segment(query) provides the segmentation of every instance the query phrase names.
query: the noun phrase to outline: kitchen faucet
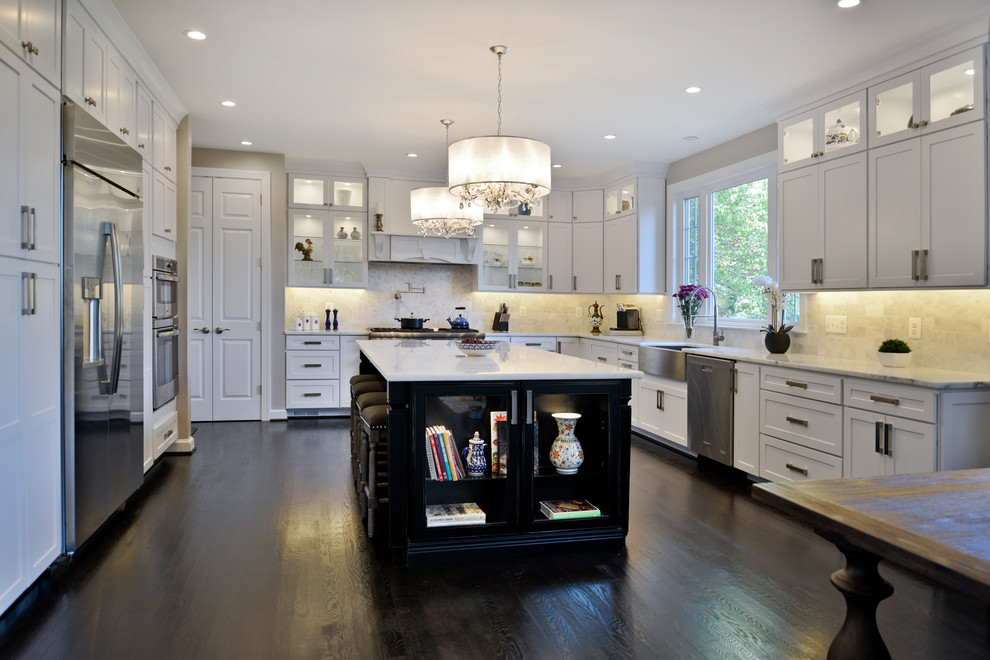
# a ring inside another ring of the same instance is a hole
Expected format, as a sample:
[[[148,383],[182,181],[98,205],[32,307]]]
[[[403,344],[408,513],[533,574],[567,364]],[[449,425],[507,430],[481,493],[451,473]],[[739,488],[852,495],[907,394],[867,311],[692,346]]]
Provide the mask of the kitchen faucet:
[[[699,292],[703,290],[710,293],[713,301],[713,315],[696,315],[692,314],[692,320],[701,316],[703,317],[712,316],[714,324],[713,335],[713,345],[717,347],[721,341],[725,340],[725,336],[719,333],[717,320],[718,316],[717,298],[715,292],[710,288],[698,284],[691,294],[692,299],[697,297]]]

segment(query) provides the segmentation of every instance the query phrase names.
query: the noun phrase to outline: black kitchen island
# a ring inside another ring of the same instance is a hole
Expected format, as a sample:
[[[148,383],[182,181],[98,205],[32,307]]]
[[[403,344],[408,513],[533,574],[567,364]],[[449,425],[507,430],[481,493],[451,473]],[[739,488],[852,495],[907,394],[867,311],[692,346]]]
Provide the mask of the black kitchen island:
[[[628,526],[631,379],[641,377],[639,372],[503,342],[487,357],[464,357],[454,341],[396,341],[359,341],[362,372],[379,374],[387,383],[388,543],[395,554],[409,563],[474,560],[517,554],[544,554],[623,547]],[[550,460],[559,429],[554,413],[578,414],[574,432],[584,459],[572,474],[564,474]],[[460,457],[474,435],[484,442],[485,467],[477,477],[465,474]],[[584,502],[591,506],[586,511],[549,513],[557,502]],[[475,514],[460,516],[450,511],[466,507]]]

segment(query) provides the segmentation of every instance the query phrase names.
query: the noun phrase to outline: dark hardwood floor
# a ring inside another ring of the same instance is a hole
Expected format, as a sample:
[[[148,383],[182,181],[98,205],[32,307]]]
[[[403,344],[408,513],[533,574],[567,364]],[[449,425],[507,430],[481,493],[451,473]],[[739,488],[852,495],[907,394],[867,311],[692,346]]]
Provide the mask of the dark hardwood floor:
[[[122,513],[57,574],[21,615],[0,624],[0,658],[755,658],[824,658],[830,639],[843,620],[844,603],[827,579],[842,563],[840,554],[812,531],[752,501],[746,482],[635,437],[632,456],[631,529],[625,551],[410,568],[394,565],[380,545],[366,540],[350,478],[346,420],[316,420],[268,423],[199,424],[194,456],[165,458]],[[988,607],[887,566],[881,568],[897,592],[879,608],[879,625],[894,658],[990,658]]]

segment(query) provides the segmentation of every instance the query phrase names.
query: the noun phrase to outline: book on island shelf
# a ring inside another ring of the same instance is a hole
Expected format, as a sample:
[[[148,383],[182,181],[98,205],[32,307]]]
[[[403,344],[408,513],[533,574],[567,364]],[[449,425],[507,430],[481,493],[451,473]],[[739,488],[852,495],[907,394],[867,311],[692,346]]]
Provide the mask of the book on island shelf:
[[[470,502],[468,503],[440,504],[427,505],[425,509],[426,515],[427,527],[486,524],[486,514],[476,503]]]
[[[558,519],[599,517],[601,514],[599,509],[586,500],[549,500],[540,502],[540,508],[542,513],[549,519]]]

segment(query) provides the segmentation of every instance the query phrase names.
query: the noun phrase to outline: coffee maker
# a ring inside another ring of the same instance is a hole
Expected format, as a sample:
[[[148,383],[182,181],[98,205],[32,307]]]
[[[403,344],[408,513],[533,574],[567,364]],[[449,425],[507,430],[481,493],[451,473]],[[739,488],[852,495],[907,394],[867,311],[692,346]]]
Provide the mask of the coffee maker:
[[[612,329],[619,331],[638,332],[642,332],[640,317],[640,310],[632,305],[625,305],[620,303],[617,305],[616,320],[617,327]]]

